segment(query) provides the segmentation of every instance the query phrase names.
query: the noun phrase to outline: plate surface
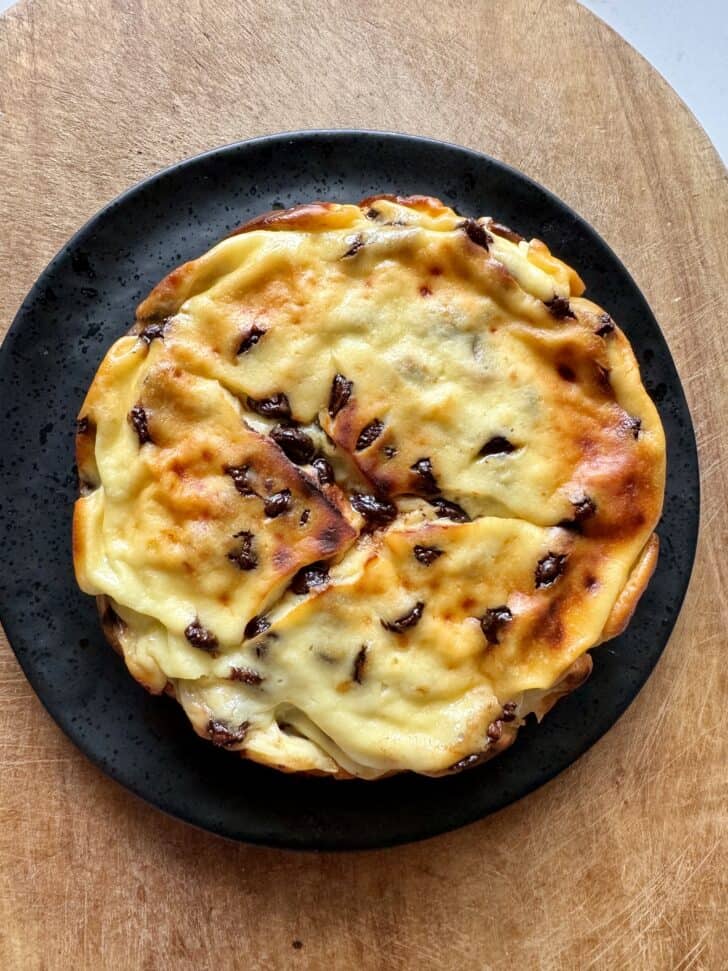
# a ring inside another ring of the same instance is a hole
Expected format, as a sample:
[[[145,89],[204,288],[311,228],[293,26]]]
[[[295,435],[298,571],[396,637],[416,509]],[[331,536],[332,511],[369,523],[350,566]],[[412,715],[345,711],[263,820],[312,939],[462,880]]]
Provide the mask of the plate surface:
[[[610,728],[638,692],[660,656],[677,617],[688,584],[697,539],[699,496],[697,455],[690,415],[668,347],[641,293],[613,252],[581,218],[547,191],[504,164],[464,148],[404,135],[341,131],[282,134],[233,145],[187,160],[144,181],[104,208],[56,256],[27,296],[0,351],[0,411],[4,429],[0,469],[0,536],[4,551],[0,603],[4,628],[27,678],[58,725],[93,762],[126,787],[170,814],[229,838],[296,848],[345,849],[391,845],[441,833],[484,816],[527,794],[570,764]],[[632,341],[646,385],[660,412],[668,442],[668,475],[658,568],[626,633],[594,651],[594,671],[588,683],[557,705],[541,725],[527,724],[510,750],[480,768],[439,780],[404,775],[372,783],[288,777],[236,758],[196,737],[175,701],[150,696],[133,681],[100,632],[94,601],[75,586],[70,545],[71,511],[77,491],[73,455],[74,418],[106,349],[132,325],[135,305],[168,270],[206,250],[241,222],[267,209],[315,200],[353,201],[378,192],[433,194],[466,215],[491,215],[529,237],[536,236],[577,269],[587,284],[586,295],[609,311]]]

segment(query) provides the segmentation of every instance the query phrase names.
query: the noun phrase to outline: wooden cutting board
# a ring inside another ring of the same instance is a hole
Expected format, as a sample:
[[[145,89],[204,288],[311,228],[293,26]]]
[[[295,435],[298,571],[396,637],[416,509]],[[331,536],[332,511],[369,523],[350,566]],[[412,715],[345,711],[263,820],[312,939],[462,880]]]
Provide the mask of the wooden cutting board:
[[[0,652],[0,967],[7,969],[430,969],[723,969],[728,961],[727,747],[728,671],[727,507],[728,197],[725,169],[703,131],[664,80],[620,38],[573,0],[489,0],[435,4],[414,0],[265,0],[25,0],[0,19],[0,320],[6,328],[34,279],[68,236],[111,197],[164,165],[217,145],[276,130],[317,127],[360,127],[406,131],[457,142],[497,156],[548,186],[589,220],[623,258],[661,321],[682,376],[698,433],[703,481],[702,534],[691,589],[666,653],[637,701],[607,736],[569,770],[532,796],[482,822],[423,844],[373,853],[305,855],[230,844],[161,815],[103,776],[62,735],[34,697],[5,642]]]

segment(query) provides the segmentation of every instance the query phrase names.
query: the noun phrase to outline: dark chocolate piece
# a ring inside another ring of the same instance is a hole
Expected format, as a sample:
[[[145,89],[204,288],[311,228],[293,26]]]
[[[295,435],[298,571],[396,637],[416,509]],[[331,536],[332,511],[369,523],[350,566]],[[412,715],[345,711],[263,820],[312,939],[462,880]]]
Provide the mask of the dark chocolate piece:
[[[293,578],[291,584],[291,588],[293,592],[299,595],[306,595],[312,587],[325,585],[329,578],[327,563],[321,561],[309,565],[299,570]]]
[[[332,466],[326,458],[322,456],[318,456],[313,460],[312,465],[317,473],[318,480],[320,485],[330,485],[334,483],[335,479]]]
[[[361,684],[367,657],[368,645],[362,645],[354,660],[352,679],[356,683]]]
[[[138,404],[133,407],[129,413],[128,418],[138,438],[140,446],[153,441],[149,430],[147,413],[141,405]]]
[[[190,644],[199,649],[211,654],[215,653],[218,647],[218,641],[213,633],[201,625],[199,619],[197,618],[187,626],[184,632],[186,638]]]
[[[538,562],[535,574],[536,587],[541,588],[550,586],[563,574],[568,555],[550,552]]]
[[[254,669],[231,666],[229,676],[229,680],[240,682],[252,686],[259,686],[265,679]]]
[[[595,332],[597,336],[604,338],[615,330],[615,326],[614,322],[608,313],[604,313],[599,316],[600,327]]]
[[[140,332],[138,336],[140,340],[149,346],[154,340],[163,338],[166,329],[171,319],[170,316],[161,320],[153,321],[147,324]]]
[[[490,245],[493,241],[492,237],[480,223],[473,219],[465,219],[459,226],[465,233],[472,242],[488,251]]]
[[[261,634],[270,629],[271,625],[269,620],[263,615],[256,615],[247,623],[244,629],[244,639],[251,639]]]
[[[371,526],[386,526],[396,518],[397,512],[396,506],[388,500],[381,499],[371,494],[354,493],[350,498],[350,502],[353,508],[363,516]]]
[[[417,487],[426,494],[438,493],[439,487],[435,477],[431,459],[428,457],[423,457],[415,462],[409,469],[415,473],[417,481]]]
[[[499,634],[501,630],[506,624],[512,620],[512,614],[510,610],[507,606],[503,605],[493,608],[488,608],[480,620],[481,628],[489,644],[496,645],[500,643],[499,638]]]
[[[576,319],[576,316],[571,309],[568,299],[556,295],[550,301],[543,301],[553,317],[561,320],[568,319]]]
[[[275,493],[264,499],[264,511],[266,516],[270,518],[275,518],[289,510],[292,505],[292,495],[290,489],[284,489]]]
[[[462,507],[455,503],[440,497],[429,499],[428,503],[438,511],[438,518],[447,518],[453,521],[462,523],[471,521],[470,517]]]
[[[247,404],[249,408],[262,416],[270,418],[280,418],[287,419],[291,417],[291,411],[289,402],[286,393],[280,392],[266,398],[260,399],[256,399],[250,396],[247,397]]]
[[[482,457],[486,457],[499,454],[509,454],[517,449],[509,440],[502,436],[494,436],[481,447],[479,454]]]
[[[247,496],[256,495],[249,483],[249,466],[245,465],[241,466],[235,466],[225,465],[222,470],[232,479],[238,492],[242,495]]]
[[[237,355],[242,355],[248,351],[259,342],[261,338],[267,331],[254,324],[242,337],[237,350]]]
[[[207,735],[214,744],[221,747],[228,747],[238,744],[244,740],[249,725],[248,721],[243,723],[235,729],[233,729],[221,722],[210,718],[207,727]]]
[[[336,416],[348,402],[351,396],[353,389],[353,382],[349,381],[342,374],[338,373],[333,378],[328,405],[328,413],[331,418],[335,418]]]
[[[503,729],[503,723],[501,719],[497,719],[488,726],[487,732],[487,736],[492,742],[496,742],[501,738]]]
[[[444,551],[435,546],[415,545],[413,551],[415,558],[421,563],[426,566],[430,565],[438,558],[442,555]]]
[[[364,450],[372,445],[375,440],[381,435],[385,427],[383,422],[379,419],[375,419],[363,428],[357,440],[355,448],[357,452]]]
[[[227,554],[227,558],[242,571],[249,571],[255,569],[258,564],[258,559],[256,554],[253,549],[254,535],[248,531],[241,531],[234,536],[241,539],[240,549]]]
[[[409,612],[393,621],[380,620],[382,625],[388,631],[399,634],[417,625],[421,618],[425,607],[424,602],[419,601],[415,605]]]
[[[504,703],[503,708],[503,713],[500,719],[505,722],[515,721],[517,704],[512,701]]]
[[[280,447],[289,460],[296,464],[301,465],[310,464],[315,454],[315,446],[311,437],[298,428],[278,425],[273,428],[270,434],[275,443]]]
[[[358,253],[364,245],[364,239],[362,235],[358,234],[350,245],[348,250],[343,254],[342,259],[352,257]]]

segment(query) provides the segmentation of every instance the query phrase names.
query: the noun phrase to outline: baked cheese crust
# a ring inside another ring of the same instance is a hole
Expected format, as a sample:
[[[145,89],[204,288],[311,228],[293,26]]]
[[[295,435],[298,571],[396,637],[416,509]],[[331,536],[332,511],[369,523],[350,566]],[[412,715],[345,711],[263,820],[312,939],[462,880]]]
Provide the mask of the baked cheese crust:
[[[542,714],[590,673],[589,649],[624,629],[654,568],[665,475],[664,433],[626,337],[605,310],[584,298],[581,278],[537,240],[528,241],[490,219],[464,219],[434,198],[378,196],[354,205],[318,203],[265,214],[166,277],[138,308],[135,326],[108,350],[79,413],[76,450],[82,492],[74,509],[73,552],[78,584],[98,600],[104,630],[134,677],[151,691],[175,694],[200,736],[276,769],[371,779],[406,770],[436,776],[477,764],[509,745],[527,714]]]

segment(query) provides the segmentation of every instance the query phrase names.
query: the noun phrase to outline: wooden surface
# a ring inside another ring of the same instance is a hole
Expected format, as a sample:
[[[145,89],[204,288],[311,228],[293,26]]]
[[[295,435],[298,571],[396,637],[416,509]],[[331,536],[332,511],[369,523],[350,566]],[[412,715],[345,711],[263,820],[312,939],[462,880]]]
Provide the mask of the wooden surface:
[[[702,535],[691,589],[668,649],[641,696],[611,732],[573,767],[536,794],[484,821],[424,844],[368,854],[314,856],[233,845],[166,818],[104,777],[73,748],[41,708],[4,643],[0,655],[0,967],[10,969],[398,968],[722,970],[728,961],[727,736],[728,607],[726,514],[728,202],[725,170],[698,124],[660,76],[618,37],[573,0],[486,0],[457,3],[188,0],[25,0],[0,20],[0,320],[6,327],[38,273],[65,239],[107,200],[161,166],[213,146],[275,130],[311,127],[377,127],[435,136],[489,152],[543,182],[590,220],[623,258],[661,321],[682,375],[697,429],[703,477]]]

